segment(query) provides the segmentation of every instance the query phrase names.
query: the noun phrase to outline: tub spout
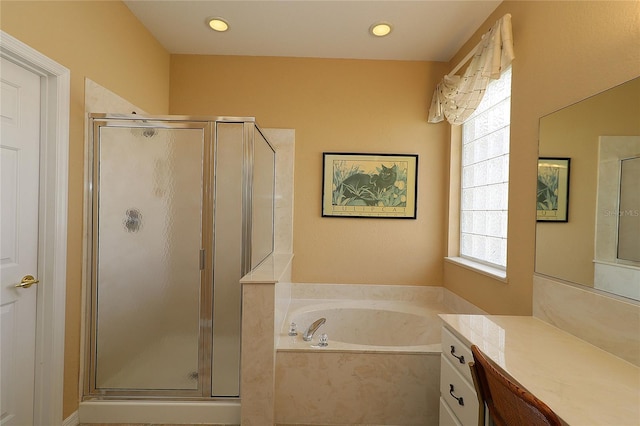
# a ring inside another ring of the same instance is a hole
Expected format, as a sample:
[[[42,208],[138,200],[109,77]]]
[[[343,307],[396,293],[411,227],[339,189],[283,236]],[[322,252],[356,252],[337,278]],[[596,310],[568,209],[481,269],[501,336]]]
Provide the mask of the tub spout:
[[[326,322],[326,318],[320,318],[311,324],[308,329],[307,329],[303,335],[303,340],[306,341],[311,341],[315,332],[317,331],[320,326]]]

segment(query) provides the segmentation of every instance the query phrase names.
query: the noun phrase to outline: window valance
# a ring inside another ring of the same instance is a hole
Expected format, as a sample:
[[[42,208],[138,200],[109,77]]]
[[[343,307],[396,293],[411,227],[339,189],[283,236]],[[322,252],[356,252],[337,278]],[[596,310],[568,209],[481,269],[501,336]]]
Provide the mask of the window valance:
[[[452,124],[458,125],[463,123],[475,110],[482,99],[486,88],[491,79],[498,79],[502,71],[509,67],[514,57],[512,36],[511,15],[507,13],[495,23],[488,33],[484,34],[481,41],[459,65],[438,84],[432,98],[428,119],[428,123],[438,123],[446,119]],[[462,76],[454,75],[456,71],[466,63],[471,55],[473,56],[471,62]]]

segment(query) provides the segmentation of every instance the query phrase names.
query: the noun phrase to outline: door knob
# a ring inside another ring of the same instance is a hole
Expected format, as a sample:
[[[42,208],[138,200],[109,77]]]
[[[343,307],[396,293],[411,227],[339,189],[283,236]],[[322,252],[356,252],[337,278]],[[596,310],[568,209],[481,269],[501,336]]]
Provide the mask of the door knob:
[[[38,282],[40,281],[36,279],[31,275],[25,275],[22,279],[20,283],[15,285],[16,288],[28,288],[34,284],[40,283]]]

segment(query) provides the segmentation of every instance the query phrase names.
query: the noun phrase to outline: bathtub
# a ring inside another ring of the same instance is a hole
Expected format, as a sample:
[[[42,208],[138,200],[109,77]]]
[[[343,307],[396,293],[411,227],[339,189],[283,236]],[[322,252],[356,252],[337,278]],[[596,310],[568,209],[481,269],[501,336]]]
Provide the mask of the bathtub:
[[[290,310],[283,324],[277,350],[313,350],[369,352],[405,352],[420,353],[433,352],[440,353],[440,321],[437,315],[445,312],[438,306],[427,307],[406,302],[394,301],[335,301],[319,302],[300,302]],[[315,334],[312,342],[303,342],[302,335],[309,325],[319,318],[326,318],[327,322],[321,326]],[[319,336],[326,333],[330,344],[324,348],[317,347]],[[292,337],[287,335],[292,322],[296,324],[299,335]]]
[[[427,305],[401,301],[361,300],[292,300],[277,341],[276,367],[275,414],[277,424],[298,424],[351,425],[362,424],[393,425],[438,425],[438,417],[441,323],[437,315],[447,311],[441,304],[433,303]],[[326,318],[326,322],[316,332],[311,342],[303,341],[302,336],[307,327],[318,318]],[[325,332],[328,337],[328,347],[318,347],[319,336]],[[291,322],[297,324],[298,336],[288,336]]]

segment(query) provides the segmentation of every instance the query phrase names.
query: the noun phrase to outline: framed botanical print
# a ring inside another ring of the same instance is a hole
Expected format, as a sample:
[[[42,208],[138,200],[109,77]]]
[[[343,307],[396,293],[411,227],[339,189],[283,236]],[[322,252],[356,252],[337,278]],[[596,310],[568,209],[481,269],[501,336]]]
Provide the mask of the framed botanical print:
[[[417,174],[418,156],[414,154],[376,154],[342,153],[323,153],[323,185],[322,216],[331,217],[416,219]]]
[[[538,159],[537,198],[536,202],[537,210],[537,221],[542,222],[568,222],[569,198],[570,158],[549,158],[545,157]]]

